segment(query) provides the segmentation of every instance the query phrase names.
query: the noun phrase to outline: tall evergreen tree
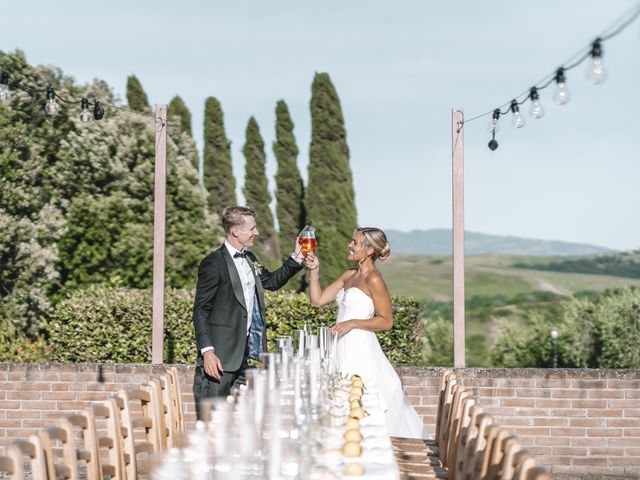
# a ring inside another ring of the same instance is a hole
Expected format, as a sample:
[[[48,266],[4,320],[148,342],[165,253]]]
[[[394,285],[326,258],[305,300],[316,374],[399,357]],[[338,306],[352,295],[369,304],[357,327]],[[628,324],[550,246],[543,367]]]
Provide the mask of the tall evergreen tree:
[[[236,184],[232,169],[230,142],[226,137],[223,118],[223,113],[219,102],[215,97],[210,97],[205,100],[203,178],[205,189],[208,194],[208,203],[212,212],[220,215],[225,207],[237,204],[235,188]]]
[[[273,144],[273,150],[277,161],[276,184],[276,210],[279,227],[279,243],[283,246],[289,245],[295,238],[304,225],[305,221],[305,210],[303,201],[304,193],[303,181],[297,165],[297,156],[299,152],[293,132],[294,125],[290,117],[287,104],[281,99],[276,105],[276,140]]]
[[[321,280],[325,285],[339,276],[351,264],[346,260],[347,246],[357,225],[357,216],[347,142],[343,116],[338,95],[327,73],[317,73],[312,84],[312,96],[310,104],[312,123],[312,137],[310,147],[309,180],[305,200],[308,223],[317,228],[318,252],[322,260]]]
[[[180,96],[175,95],[168,105],[168,118],[179,119],[180,131],[187,135],[191,140],[194,146],[192,162],[197,172],[200,170],[199,163],[199,156],[193,140],[192,125],[192,119],[190,111]],[[169,132],[175,136],[179,133],[177,132]],[[172,128],[171,123],[168,127]]]
[[[180,96],[176,94],[172,99],[168,105],[168,117],[178,117],[180,120],[181,129],[191,137],[193,136],[192,131],[192,119],[190,111]]]
[[[126,93],[128,105],[130,109],[141,112],[150,112],[151,110],[148,98],[138,78],[134,74],[127,77]]]
[[[275,232],[273,216],[270,209],[271,195],[268,189],[268,182],[265,171],[266,157],[263,140],[257,123],[254,117],[250,117],[246,131],[246,142],[242,149],[246,160],[245,171],[245,182],[243,193],[247,204],[255,209],[257,221],[260,232],[254,247],[260,258],[268,264],[273,265],[279,257],[279,251],[277,237]]]

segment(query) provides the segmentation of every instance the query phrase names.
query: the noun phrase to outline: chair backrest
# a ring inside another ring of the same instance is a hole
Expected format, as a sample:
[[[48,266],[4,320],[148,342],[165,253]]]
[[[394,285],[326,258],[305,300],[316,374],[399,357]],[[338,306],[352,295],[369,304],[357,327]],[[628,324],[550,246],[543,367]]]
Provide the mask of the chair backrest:
[[[526,480],[527,471],[535,466],[536,464],[534,457],[527,451],[522,449],[518,443],[516,446],[511,446],[511,450],[515,450],[515,454],[507,454],[505,457],[501,474],[501,479]]]
[[[457,380],[454,374],[451,374],[445,383],[445,388],[442,392],[442,396],[441,400],[442,406],[442,414],[438,408],[436,432],[435,438],[437,447],[441,448],[445,444],[449,423],[453,398],[454,388],[457,384]]]
[[[25,439],[17,439],[13,441],[13,446],[20,454],[24,463],[25,457],[28,461],[32,480],[48,480],[47,468],[44,449],[40,437],[37,435],[32,435]]]
[[[484,480],[496,480],[498,477],[500,466],[505,452],[504,445],[505,440],[512,436],[510,432],[494,424],[487,427],[486,441],[487,443],[484,453],[481,458],[481,463],[476,470],[480,472],[480,478]]]
[[[166,373],[157,378],[153,379],[148,383],[150,387],[157,391],[157,395],[161,398],[162,407],[162,420],[165,430],[162,440],[163,448],[177,448],[179,445],[178,439],[180,435],[178,428],[177,412],[175,410],[175,405],[172,398],[170,379],[169,375]]]
[[[92,408],[80,412],[65,415],[65,421],[71,425],[75,433],[77,457],[78,460],[83,462],[86,469],[86,476],[87,480],[103,480],[104,475],[100,458],[100,449],[95,420]]]
[[[10,476],[1,478],[8,478],[16,480],[24,480],[24,461],[22,457],[22,454],[18,448],[14,446],[9,446],[6,451],[6,455],[0,456],[0,472],[4,472]]]
[[[126,476],[125,472],[124,443],[119,412],[115,399],[111,398],[102,402],[91,404],[91,411],[95,421],[104,423],[104,427],[98,437],[98,447],[99,451],[105,454],[99,453],[101,468],[104,475],[108,475],[113,480],[125,480]]]
[[[455,374],[451,370],[444,372],[441,382],[436,418],[435,432],[434,436],[436,443],[440,435],[441,423],[441,419],[444,415],[444,411],[449,383],[455,378]]]
[[[553,480],[553,476],[547,471],[547,469],[541,466],[534,466],[526,470],[526,477],[525,475],[526,480]]]
[[[475,426],[477,433],[474,438],[470,439],[465,452],[465,456],[462,474],[460,478],[467,480],[474,480],[478,478],[477,473],[481,471],[483,457],[487,448],[487,439],[488,427],[493,424],[493,417],[485,412],[476,417],[475,422]]]
[[[478,434],[479,418],[483,415],[484,411],[482,407],[476,404],[474,399],[467,398],[465,401],[471,404],[468,414],[469,421],[463,421],[462,426],[455,449],[456,451],[455,459],[448,471],[454,470],[452,477],[457,479],[463,477],[464,468],[468,455],[468,450],[473,447],[475,441]],[[466,418],[463,413],[463,420]]]
[[[164,425],[159,422],[161,405],[155,391],[147,385],[143,385],[135,390],[120,390],[115,397],[116,403],[120,413],[124,452],[126,478],[137,479],[138,467],[138,454],[144,453],[151,455],[162,450],[161,430],[164,431]],[[138,437],[137,432],[142,432]]]
[[[71,480],[79,480],[78,472],[77,455],[74,440],[74,433],[70,424],[62,418],[59,425],[52,426],[38,432],[44,450],[48,479],[57,479],[61,477]]]
[[[443,440],[441,444],[439,444],[439,456],[444,466],[448,468],[449,452],[454,445],[457,438],[457,430],[463,410],[463,400],[471,396],[471,392],[467,389],[460,385],[457,384],[453,386],[453,395],[450,409],[448,417],[448,423],[446,429],[443,433]]]
[[[466,428],[470,425],[471,419],[471,409],[476,403],[475,399],[469,391],[469,395],[465,395],[461,398],[459,410],[460,414],[455,417],[451,435],[449,440],[446,465],[449,471],[449,472],[453,472],[451,476],[455,475],[458,451],[458,447],[461,441],[461,437]]]
[[[169,375],[170,387],[170,391],[172,399],[172,403],[174,404],[174,410],[176,413],[176,424],[178,431],[181,435],[185,431],[184,416],[184,409],[182,400],[182,396],[180,388],[180,381],[179,372],[176,367],[171,367],[165,372]]]

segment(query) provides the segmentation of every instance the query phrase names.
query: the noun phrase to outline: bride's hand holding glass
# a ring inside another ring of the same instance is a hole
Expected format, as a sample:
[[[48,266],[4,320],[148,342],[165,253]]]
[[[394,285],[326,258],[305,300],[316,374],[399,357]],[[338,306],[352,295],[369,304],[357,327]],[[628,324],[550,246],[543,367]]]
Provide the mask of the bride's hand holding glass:
[[[305,266],[310,270],[314,270],[318,268],[320,264],[318,257],[317,257],[312,253],[310,253],[305,256],[304,262]]]

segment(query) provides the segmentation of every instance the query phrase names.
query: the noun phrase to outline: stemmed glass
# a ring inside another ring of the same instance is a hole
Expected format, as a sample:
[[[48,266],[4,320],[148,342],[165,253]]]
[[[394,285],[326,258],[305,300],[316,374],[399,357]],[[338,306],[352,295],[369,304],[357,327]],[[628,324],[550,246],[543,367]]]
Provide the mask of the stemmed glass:
[[[306,257],[306,255],[315,251],[317,244],[315,233],[315,228],[311,226],[306,225],[301,231],[298,235],[297,240],[301,247],[301,251]]]

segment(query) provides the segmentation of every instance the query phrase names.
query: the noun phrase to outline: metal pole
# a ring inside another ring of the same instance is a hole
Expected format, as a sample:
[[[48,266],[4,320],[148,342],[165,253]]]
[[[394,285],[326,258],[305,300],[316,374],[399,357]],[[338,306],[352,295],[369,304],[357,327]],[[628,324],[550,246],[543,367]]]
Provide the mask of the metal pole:
[[[463,128],[464,116],[462,108],[452,109],[452,154],[453,226],[453,304],[454,350],[454,367],[459,368],[465,367],[465,298],[464,243],[464,132]]]
[[[152,364],[163,364],[164,299],[165,243],[166,199],[166,129],[167,105],[156,105],[155,165],[154,210],[154,244],[153,267],[153,303],[152,326]]]

